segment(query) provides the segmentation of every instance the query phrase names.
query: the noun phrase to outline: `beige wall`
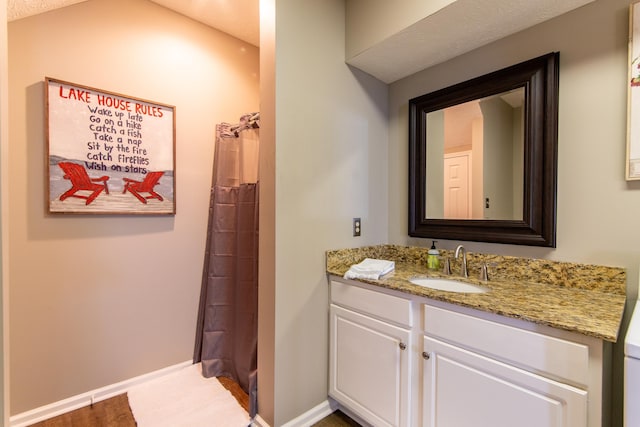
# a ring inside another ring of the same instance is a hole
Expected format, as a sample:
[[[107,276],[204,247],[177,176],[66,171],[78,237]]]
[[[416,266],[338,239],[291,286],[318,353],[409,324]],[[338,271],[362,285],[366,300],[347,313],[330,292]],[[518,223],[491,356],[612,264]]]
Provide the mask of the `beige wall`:
[[[275,296],[276,292],[275,271],[275,198],[276,194],[275,145],[276,122],[275,97],[276,90],[275,81],[275,25],[275,0],[260,0],[260,101],[261,117],[259,178],[260,182],[259,227],[260,231],[259,248],[259,283],[258,306],[258,379],[259,389],[265,392],[258,392],[258,401],[259,415],[271,425],[273,425],[275,406],[275,378],[274,373],[276,352],[275,343]]]
[[[263,399],[272,401],[274,420],[266,419],[277,427],[326,400],[328,385],[328,290],[324,255],[326,250],[385,242],[387,238],[387,86],[365,74],[349,68],[344,62],[345,22],[343,0],[280,0],[275,2],[276,19],[274,76],[270,82],[263,80],[262,85],[276,85],[273,105],[262,105],[263,110],[273,109],[275,116],[269,125],[275,126],[275,151],[267,161],[275,161],[273,192],[274,226],[275,255],[261,254],[275,263],[270,283],[261,281],[260,286],[272,286],[275,305],[273,315],[275,331],[273,361],[275,382],[273,397],[259,391],[260,415],[266,415]],[[352,238],[352,217],[362,217],[363,236]],[[269,358],[260,339],[259,356],[263,361]],[[271,268],[262,263],[260,269]]]
[[[640,183],[627,183],[624,179],[625,140],[626,134],[628,0],[600,0],[567,14],[442,64],[423,71],[390,85],[390,146],[389,169],[389,237],[391,243],[427,246],[429,239],[412,239],[407,237],[407,99],[512,64],[552,51],[560,51],[560,79],[558,173],[557,248],[553,249],[467,242],[468,250],[474,251],[626,267],[628,274],[628,294],[631,299],[637,297],[640,230],[638,215],[640,211]],[[615,380],[612,397],[617,404],[613,425],[621,425],[620,417],[622,385],[622,346],[618,344],[615,348]],[[442,247],[452,249],[458,242],[440,241]]]
[[[242,113],[259,110],[259,49],[144,0],[94,0],[9,23],[10,120],[11,124],[8,169],[11,185],[8,189],[8,207],[3,205],[3,221],[9,215],[11,411],[12,415],[58,400],[191,359],[202,270],[210,188],[215,123],[237,120]],[[45,193],[45,159],[43,79],[47,76],[176,106],[176,178],[177,214],[173,216],[55,216],[46,214]]]
[[[2,371],[0,375],[0,423],[7,426],[9,422],[9,360],[8,351],[9,347],[8,314],[8,268],[8,216],[6,212],[9,205],[8,196],[6,189],[8,184],[8,134],[8,96],[0,95],[0,220],[0,252],[1,256],[0,267],[0,282],[2,299],[0,305],[0,329],[2,336],[0,340],[0,364]],[[0,94],[4,94],[8,93],[7,35],[7,25],[0,25]],[[5,0],[0,0],[0,22],[6,22],[7,5]]]

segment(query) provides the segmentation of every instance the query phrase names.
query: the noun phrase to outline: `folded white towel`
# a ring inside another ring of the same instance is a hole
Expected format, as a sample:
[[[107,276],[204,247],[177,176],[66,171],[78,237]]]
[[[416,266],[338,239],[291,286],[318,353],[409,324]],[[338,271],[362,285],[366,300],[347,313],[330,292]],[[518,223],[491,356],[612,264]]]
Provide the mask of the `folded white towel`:
[[[367,258],[358,264],[352,265],[349,270],[345,273],[344,278],[349,279],[359,278],[362,279],[378,279],[382,276],[389,273],[394,270],[396,264],[392,261]]]

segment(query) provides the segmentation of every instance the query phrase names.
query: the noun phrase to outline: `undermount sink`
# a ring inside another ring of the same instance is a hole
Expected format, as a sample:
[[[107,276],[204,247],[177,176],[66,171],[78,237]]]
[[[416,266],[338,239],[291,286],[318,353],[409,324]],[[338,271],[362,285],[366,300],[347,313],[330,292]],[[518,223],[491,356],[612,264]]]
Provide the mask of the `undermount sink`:
[[[489,291],[489,289],[484,287],[449,279],[435,278],[418,278],[414,279],[411,279],[410,282],[417,285],[443,291],[463,293],[484,293]]]

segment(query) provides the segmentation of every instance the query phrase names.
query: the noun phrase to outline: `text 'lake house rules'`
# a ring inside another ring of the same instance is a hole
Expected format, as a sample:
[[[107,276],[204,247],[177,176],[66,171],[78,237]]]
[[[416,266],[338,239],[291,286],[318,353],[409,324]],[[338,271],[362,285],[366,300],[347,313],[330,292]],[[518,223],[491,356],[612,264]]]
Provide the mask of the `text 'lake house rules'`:
[[[49,81],[49,154],[68,160],[82,161],[88,170],[112,171],[143,174],[153,170],[161,171],[173,169],[173,108],[102,92],[61,82]]]

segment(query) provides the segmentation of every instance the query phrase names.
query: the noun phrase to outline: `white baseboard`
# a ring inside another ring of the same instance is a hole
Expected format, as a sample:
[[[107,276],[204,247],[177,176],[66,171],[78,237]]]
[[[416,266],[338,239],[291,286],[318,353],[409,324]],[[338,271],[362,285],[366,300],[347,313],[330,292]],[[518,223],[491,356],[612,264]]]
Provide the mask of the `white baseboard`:
[[[10,417],[10,427],[25,427],[92,404],[127,392],[130,388],[172,373],[189,366],[194,362],[190,360],[155,371],[117,383],[103,387],[21,413]],[[292,420],[283,425],[283,427],[309,427],[334,412],[339,407],[332,399],[328,399]],[[271,427],[258,413],[251,424],[256,427]]]
[[[318,422],[332,413],[340,406],[330,398],[322,403],[283,425],[282,427],[305,427],[310,426]],[[258,413],[253,420],[251,426],[254,427],[271,427]]]
[[[10,417],[10,427],[24,427],[56,416],[115,396],[127,392],[130,388],[163,376],[177,371],[191,365],[194,363],[190,360],[155,371],[117,383],[100,388],[84,393],[25,412]]]
[[[257,414],[250,424],[251,427],[270,427],[270,425],[258,414]]]
[[[337,407],[334,401],[329,399],[324,401],[315,407],[283,425],[282,427],[307,427],[312,425],[321,420],[335,411]]]

